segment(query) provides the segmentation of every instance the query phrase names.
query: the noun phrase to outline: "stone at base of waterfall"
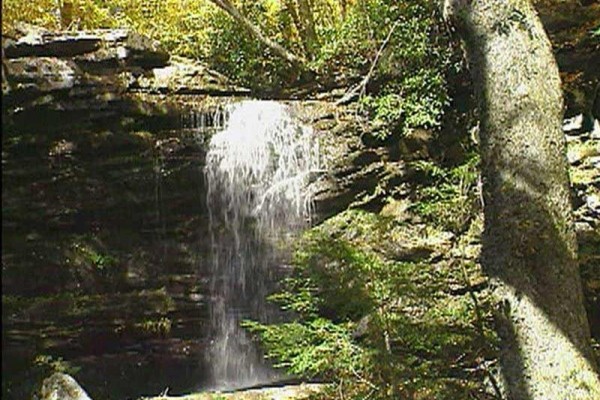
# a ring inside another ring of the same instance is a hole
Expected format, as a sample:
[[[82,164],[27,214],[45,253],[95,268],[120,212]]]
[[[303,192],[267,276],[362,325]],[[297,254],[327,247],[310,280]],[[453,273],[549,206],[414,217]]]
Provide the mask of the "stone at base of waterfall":
[[[77,382],[74,378],[69,375],[62,373],[55,373],[44,380],[42,386],[40,400],[91,400],[87,393],[85,391]]]
[[[221,393],[217,392],[192,394],[180,397],[162,396],[144,399],[146,400],[237,400],[306,400],[313,394],[323,391],[326,386],[325,384],[309,383],[304,384],[262,388],[242,390],[229,393]]]

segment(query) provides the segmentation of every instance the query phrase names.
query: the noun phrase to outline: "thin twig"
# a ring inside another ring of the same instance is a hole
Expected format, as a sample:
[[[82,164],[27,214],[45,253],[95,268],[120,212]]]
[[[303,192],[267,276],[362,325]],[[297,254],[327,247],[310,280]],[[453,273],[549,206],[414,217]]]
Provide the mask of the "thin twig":
[[[352,365],[350,365],[350,369],[357,379],[365,384],[375,391],[379,390],[379,388],[371,382],[363,377],[354,369]]]

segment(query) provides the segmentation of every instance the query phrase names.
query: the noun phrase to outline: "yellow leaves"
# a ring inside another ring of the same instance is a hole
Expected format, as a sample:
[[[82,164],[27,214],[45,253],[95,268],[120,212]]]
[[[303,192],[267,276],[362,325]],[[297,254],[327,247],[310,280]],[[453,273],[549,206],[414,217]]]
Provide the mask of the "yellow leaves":
[[[281,11],[282,7],[282,2],[275,0],[267,0],[263,2],[265,9],[265,13],[268,18],[272,18],[276,17],[279,12]]]
[[[14,25],[16,21],[23,21],[31,24],[35,24],[50,28],[58,28],[59,23],[57,2],[54,0],[6,0],[2,2],[2,29],[3,33],[8,31]]]

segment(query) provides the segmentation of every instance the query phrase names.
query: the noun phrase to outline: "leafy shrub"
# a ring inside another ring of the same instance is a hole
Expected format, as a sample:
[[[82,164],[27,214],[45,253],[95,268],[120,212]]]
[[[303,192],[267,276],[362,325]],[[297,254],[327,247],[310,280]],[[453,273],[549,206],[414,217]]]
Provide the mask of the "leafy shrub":
[[[356,11],[366,10],[368,17],[349,18],[348,24],[357,23],[360,28],[348,29],[357,35],[344,38],[341,43],[348,42],[352,43],[351,47],[358,54],[346,55],[350,58],[363,59],[362,63],[370,65],[385,38],[393,27],[395,28],[390,37],[390,42],[383,51],[365,97],[361,105],[363,110],[371,120],[377,139],[384,140],[393,135],[402,135],[409,129],[417,127],[439,127],[445,109],[449,103],[449,99],[446,77],[448,70],[459,67],[460,63],[453,59],[453,53],[446,36],[442,30],[436,3],[427,0],[391,5],[382,0],[359,2]],[[371,40],[365,40],[361,33],[367,31],[374,32]],[[359,70],[365,67],[354,66]],[[366,22],[369,26],[360,26]]]
[[[134,328],[142,332],[143,333],[157,335],[167,335],[170,333],[172,326],[172,321],[166,317],[162,317],[158,320],[152,319],[145,319],[141,322],[134,324]]]
[[[352,341],[350,325],[346,324],[337,324],[327,319],[321,318],[313,318],[302,323],[298,322],[292,322],[268,326],[252,321],[245,321],[244,326],[252,332],[259,334],[264,345],[268,350],[268,356],[276,361],[274,365],[278,368],[285,368],[289,373],[310,378],[318,376],[333,379],[337,378],[340,372],[360,362],[364,351]]]
[[[478,169],[479,157],[473,153],[465,163],[449,170],[441,168],[431,161],[418,160],[412,163],[412,167],[423,174],[425,183],[417,190],[418,198],[413,207],[416,212],[437,226],[456,233],[460,233],[467,227],[471,217],[475,215],[480,206],[479,191],[477,184],[479,174]]]
[[[448,281],[458,279],[461,275],[454,270],[440,270],[438,266],[422,262],[400,262],[390,259],[382,250],[381,241],[394,241],[395,221],[360,211],[345,211],[308,232],[301,241],[295,257],[296,270],[292,279],[287,280],[281,293],[273,297],[284,309],[294,312],[295,318],[288,323],[268,325],[247,321],[246,326],[260,337],[268,356],[274,359],[277,365],[295,374],[307,377],[321,377],[333,382],[331,391],[323,394],[323,398],[376,399],[405,398],[428,398],[445,399],[468,398],[470,393],[482,391],[483,371],[473,367],[490,354],[489,342],[493,342],[491,330],[483,329],[485,337],[481,337],[480,321],[472,299],[467,295],[452,296],[444,291]],[[468,266],[469,273],[476,273],[476,266]],[[489,323],[490,315],[485,310],[483,317]],[[486,310],[485,300],[480,302]]]

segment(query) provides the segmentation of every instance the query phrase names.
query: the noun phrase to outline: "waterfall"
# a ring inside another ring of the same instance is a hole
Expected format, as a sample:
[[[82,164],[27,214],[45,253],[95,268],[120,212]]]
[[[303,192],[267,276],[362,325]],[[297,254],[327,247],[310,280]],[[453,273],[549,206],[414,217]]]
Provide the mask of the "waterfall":
[[[277,373],[268,366],[257,346],[240,326],[240,321],[249,318],[269,323],[278,317],[276,308],[266,302],[265,298],[273,288],[274,271],[286,261],[286,244],[296,231],[310,224],[311,195],[307,185],[310,173],[318,169],[318,147],[311,128],[296,121],[290,107],[273,101],[248,100],[230,105],[226,110],[227,118],[224,128],[212,137],[206,159],[205,175],[208,187],[207,200],[209,212],[212,251],[210,299],[211,348],[208,354],[214,388],[231,389],[267,383],[277,379]]]

